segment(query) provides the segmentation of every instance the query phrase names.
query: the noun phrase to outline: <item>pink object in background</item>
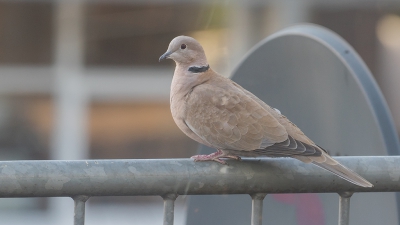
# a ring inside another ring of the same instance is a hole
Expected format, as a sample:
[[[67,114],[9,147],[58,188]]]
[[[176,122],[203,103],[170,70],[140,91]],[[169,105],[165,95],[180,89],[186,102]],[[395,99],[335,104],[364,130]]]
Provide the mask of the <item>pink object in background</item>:
[[[272,196],[276,201],[287,204],[295,206],[296,210],[296,220],[298,225],[325,225],[325,217],[321,200],[317,194],[309,193],[311,194],[273,194]]]

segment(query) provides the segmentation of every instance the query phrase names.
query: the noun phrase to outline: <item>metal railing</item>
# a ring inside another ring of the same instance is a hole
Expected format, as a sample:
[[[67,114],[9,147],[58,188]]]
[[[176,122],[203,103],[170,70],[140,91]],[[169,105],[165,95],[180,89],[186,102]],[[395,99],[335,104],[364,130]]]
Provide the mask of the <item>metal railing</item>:
[[[263,200],[267,193],[330,193],[334,192],[339,194],[339,225],[348,225],[349,218],[350,198],[354,192],[400,192],[400,156],[383,156],[371,157],[334,157],[340,162],[356,172],[374,184],[374,188],[363,188],[352,184],[318,167],[289,158],[269,159],[244,159],[240,161],[229,160],[229,165],[223,165],[213,162],[194,162],[190,159],[101,160],[53,161],[6,161],[0,162],[0,197],[72,197],[75,203],[74,216],[74,225],[84,225],[85,203],[91,196],[161,196],[164,200],[164,225],[172,225],[174,218],[174,202],[178,195],[241,194],[249,194],[252,199],[252,225],[262,225],[262,214]]]

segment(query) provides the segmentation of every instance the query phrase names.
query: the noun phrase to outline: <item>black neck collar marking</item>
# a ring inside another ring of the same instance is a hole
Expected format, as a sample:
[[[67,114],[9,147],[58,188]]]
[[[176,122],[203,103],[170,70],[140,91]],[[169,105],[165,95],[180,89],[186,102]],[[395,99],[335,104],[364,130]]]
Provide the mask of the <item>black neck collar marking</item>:
[[[195,66],[189,67],[188,71],[192,72],[193,73],[201,73],[206,71],[210,68],[208,64],[207,66],[197,67]]]

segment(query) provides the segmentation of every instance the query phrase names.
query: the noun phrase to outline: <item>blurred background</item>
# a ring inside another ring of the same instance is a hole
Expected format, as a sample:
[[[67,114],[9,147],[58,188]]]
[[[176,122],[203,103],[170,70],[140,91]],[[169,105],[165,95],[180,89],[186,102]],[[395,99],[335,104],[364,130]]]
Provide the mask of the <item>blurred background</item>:
[[[104,1],[27,1],[0,1],[0,160],[92,159],[171,158],[187,158],[196,153],[197,144],[185,136],[175,125],[169,112],[169,88],[175,64],[171,61],[158,63],[159,56],[165,52],[170,41],[177,35],[188,35],[197,39],[204,47],[211,67],[227,77],[250,48],[270,34],[288,26],[303,22],[319,24],[336,32],[354,47],[373,73],[388,102],[398,130],[400,129],[400,2],[396,0],[366,1],[359,0],[345,1],[229,1],[172,0],[166,1],[122,0]],[[162,199],[158,197],[103,197],[90,199],[87,205],[86,224],[162,224]],[[1,224],[67,224],[72,224],[73,200],[65,198],[0,199]],[[185,198],[178,197],[176,212],[176,224],[185,224]]]

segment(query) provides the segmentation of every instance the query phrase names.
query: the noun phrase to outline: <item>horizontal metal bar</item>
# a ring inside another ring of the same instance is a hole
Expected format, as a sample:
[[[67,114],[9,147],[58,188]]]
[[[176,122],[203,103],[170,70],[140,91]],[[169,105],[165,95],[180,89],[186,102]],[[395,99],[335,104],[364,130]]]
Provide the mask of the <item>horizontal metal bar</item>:
[[[318,167],[289,158],[263,159],[243,159],[242,161],[228,160],[229,165],[224,165],[214,162],[194,162],[190,159],[104,160],[60,161],[6,161],[0,162],[0,197],[41,197],[86,195],[91,196],[124,196],[147,195],[164,195],[174,193],[179,195],[218,194],[286,193],[329,192],[400,192],[400,156],[381,156],[379,157],[336,157],[337,160],[355,171],[375,185],[373,188],[364,188],[356,186]]]

